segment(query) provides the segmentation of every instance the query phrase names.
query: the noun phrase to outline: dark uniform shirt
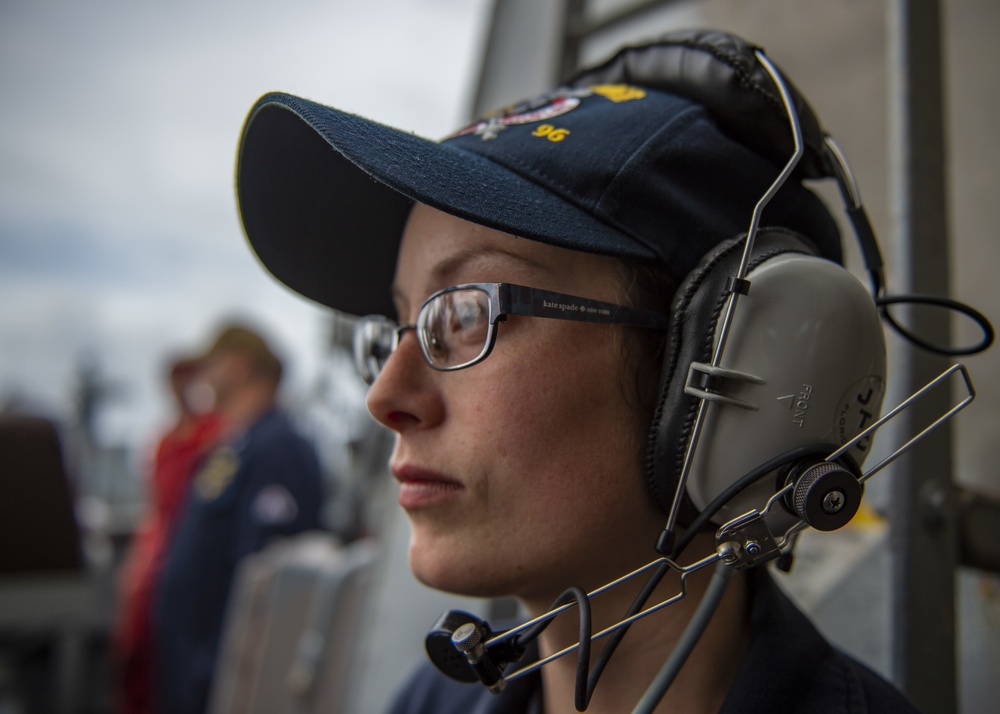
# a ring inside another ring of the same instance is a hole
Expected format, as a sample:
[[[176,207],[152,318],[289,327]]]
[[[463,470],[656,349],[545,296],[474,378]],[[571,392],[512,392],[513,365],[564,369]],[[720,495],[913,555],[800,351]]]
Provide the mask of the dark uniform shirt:
[[[184,507],[168,548],[162,578],[154,603],[156,649],[154,662],[159,714],[198,714],[206,708],[229,593],[236,566],[241,558],[262,548],[272,539],[321,527],[322,483],[318,459],[312,446],[294,430],[286,417],[274,410],[267,412],[239,438],[222,444],[208,454],[192,480]]]
[[[720,710],[720,714],[915,714],[917,710],[900,692],[868,668],[833,648],[819,633],[812,624],[784,595],[766,572],[762,570],[751,575],[753,598],[751,614],[752,639],[747,655]],[[447,679],[428,663],[420,668],[400,693],[391,709],[391,714],[536,714],[540,711],[541,677],[537,672],[509,683],[499,695],[492,695],[481,685],[460,683]],[[643,692],[636,692],[637,701]]]

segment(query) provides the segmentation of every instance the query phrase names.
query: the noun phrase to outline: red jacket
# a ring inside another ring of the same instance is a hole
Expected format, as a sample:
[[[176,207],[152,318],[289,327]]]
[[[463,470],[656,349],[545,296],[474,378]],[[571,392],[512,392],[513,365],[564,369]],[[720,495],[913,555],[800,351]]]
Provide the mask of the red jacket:
[[[151,667],[152,647],[151,613],[152,599],[163,563],[164,555],[192,476],[198,464],[217,441],[222,429],[222,421],[216,416],[210,414],[179,424],[161,438],[156,450],[150,482],[150,507],[136,531],[129,551],[121,567],[118,583],[118,605],[114,633],[114,651],[118,666],[119,696],[122,714],[154,714]]]

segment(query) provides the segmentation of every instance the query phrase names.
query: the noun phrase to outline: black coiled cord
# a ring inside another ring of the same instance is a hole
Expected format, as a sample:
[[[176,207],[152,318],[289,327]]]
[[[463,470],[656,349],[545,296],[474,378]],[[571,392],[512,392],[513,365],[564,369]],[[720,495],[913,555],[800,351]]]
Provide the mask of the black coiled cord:
[[[881,316],[897,333],[918,347],[933,353],[949,356],[973,355],[984,351],[992,345],[995,337],[994,329],[989,320],[981,313],[970,306],[949,298],[924,295],[890,295],[877,297],[875,301]],[[983,337],[980,342],[967,347],[953,347],[937,345],[922,338],[900,324],[886,308],[891,305],[926,305],[938,307],[960,313],[972,320],[982,331]]]

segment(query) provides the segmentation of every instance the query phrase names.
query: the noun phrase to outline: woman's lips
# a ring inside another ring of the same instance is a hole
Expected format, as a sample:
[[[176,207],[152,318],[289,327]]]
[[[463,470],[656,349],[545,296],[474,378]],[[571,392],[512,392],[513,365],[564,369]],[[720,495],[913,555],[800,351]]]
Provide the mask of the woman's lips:
[[[398,467],[393,467],[392,472],[395,478],[400,482],[399,499],[400,506],[407,510],[427,508],[445,503],[456,498],[464,491],[464,486],[460,482],[433,471],[409,465],[405,465]]]

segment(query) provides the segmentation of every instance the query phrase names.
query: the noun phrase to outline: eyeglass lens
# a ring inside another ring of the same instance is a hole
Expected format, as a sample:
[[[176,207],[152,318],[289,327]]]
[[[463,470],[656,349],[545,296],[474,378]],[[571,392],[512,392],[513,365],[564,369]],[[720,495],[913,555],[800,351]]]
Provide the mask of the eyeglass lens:
[[[363,380],[369,385],[374,382],[395,347],[397,328],[395,323],[381,316],[368,316],[361,319],[355,327],[353,338],[353,350],[356,367]]]
[[[488,346],[490,327],[491,310],[489,294],[478,288],[464,288],[440,293],[425,304],[418,315],[417,331],[425,356],[430,364],[437,369],[454,369],[475,362],[484,354]]]
[[[420,310],[415,327],[423,355],[429,364],[437,370],[450,370],[466,366],[479,360],[489,349],[491,325],[491,301],[488,293],[478,288],[462,288],[442,292],[429,299]],[[364,381],[369,384],[373,383],[402,337],[401,333],[410,326],[399,327],[393,322],[380,316],[371,316],[362,319],[357,325],[354,336],[354,349],[356,365]]]

